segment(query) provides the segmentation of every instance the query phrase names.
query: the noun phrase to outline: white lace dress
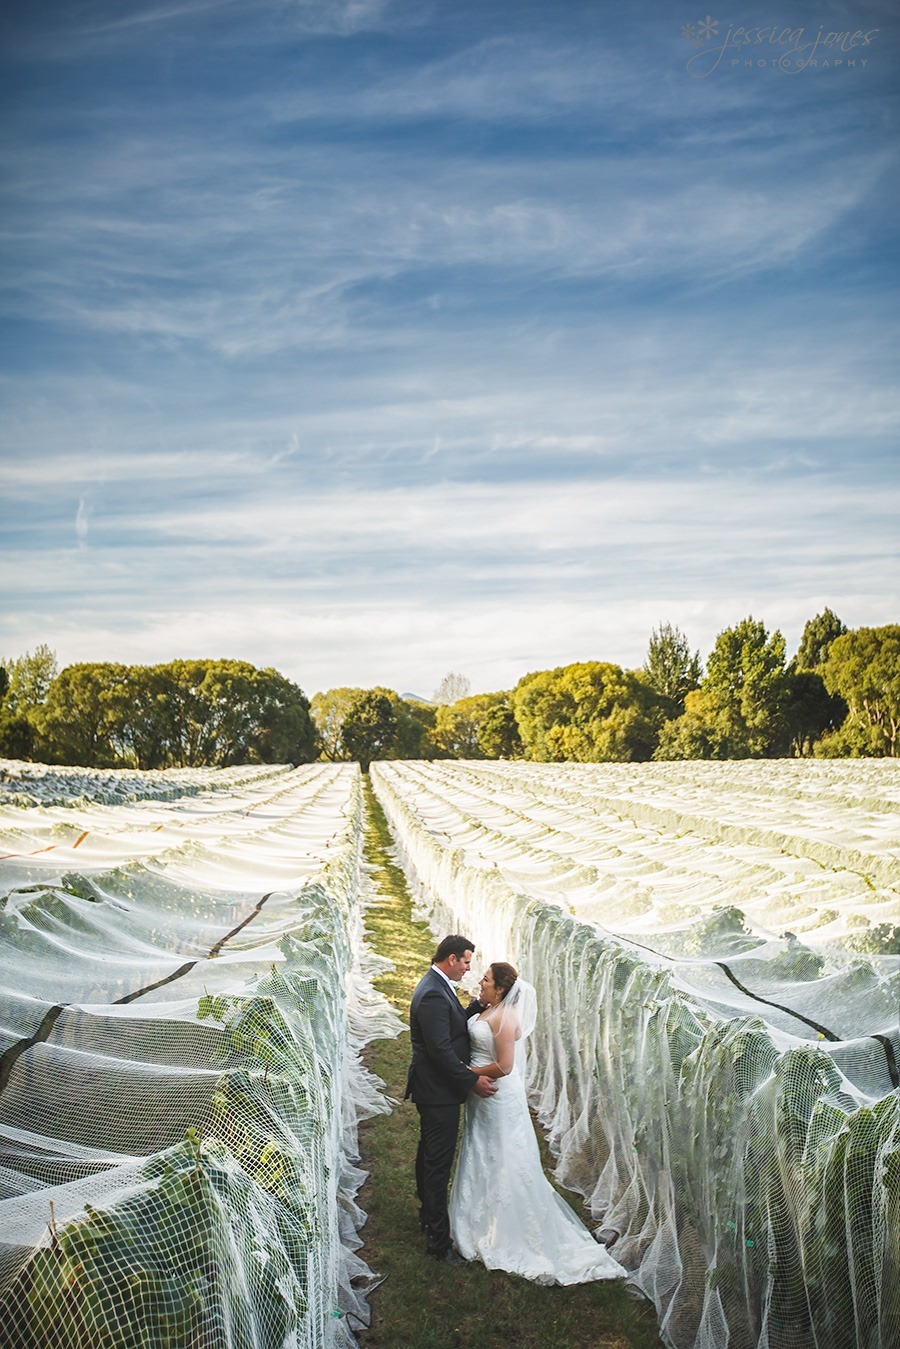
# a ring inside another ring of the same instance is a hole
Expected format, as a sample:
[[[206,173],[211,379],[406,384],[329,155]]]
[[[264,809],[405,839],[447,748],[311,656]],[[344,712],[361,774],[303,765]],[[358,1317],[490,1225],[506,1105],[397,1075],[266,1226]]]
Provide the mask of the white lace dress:
[[[487,1100],[470,1093],[466,1106],[462,1142],[449,1203],[451,1231],[457,1249],[466,1259],[479,1259],[489,1268],[506,1270],[542,1284],[570,1284],[626,1277],[627,1273],[594,1238],[566,1202],[556,1193],[544,1175],[519,1064],[507,1076],[499,1079],[497,1093]],[[491,1027],[479,1015],[468,1021],[472,1048],[471,1067],[494,1062],[496,1055]]]

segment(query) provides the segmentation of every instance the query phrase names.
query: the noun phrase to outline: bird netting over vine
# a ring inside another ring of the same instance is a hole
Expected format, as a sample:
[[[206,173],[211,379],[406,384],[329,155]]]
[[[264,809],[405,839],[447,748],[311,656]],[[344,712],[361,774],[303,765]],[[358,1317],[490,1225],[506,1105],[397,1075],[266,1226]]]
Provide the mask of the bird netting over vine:
[[[383,966],[362,943],[361,790],[356,766],[138,772],[52,769],[6,762],[0,775],[0,1343],[15,1349],[125,1349],[129,1346],[228,1346],[234,1349],[348,1344],[366,1312],[367,1269],[354,1253],[363,1216],[353,1200],[364,1175],[355,1166],[357,1120],[388,1107],[358,1054],[366,1038],[397,1033],[401,1024],[370,982]]]
[[[378,764],[372,780],[398,841],[399,854],[435,932],[460,931],[477,941],[476,964],[511,959],[537,987],[541,1008],[529,1062],[531,1095],[558,1158],[557,1177],[581,1194],[636,1285],[656,1303],[665,1342],[682,1349],[883,1349],[900,1344],[900,962],[897,957],[900,890],[900,765],[890,761],[781,762],[624,765],[488,763]]]

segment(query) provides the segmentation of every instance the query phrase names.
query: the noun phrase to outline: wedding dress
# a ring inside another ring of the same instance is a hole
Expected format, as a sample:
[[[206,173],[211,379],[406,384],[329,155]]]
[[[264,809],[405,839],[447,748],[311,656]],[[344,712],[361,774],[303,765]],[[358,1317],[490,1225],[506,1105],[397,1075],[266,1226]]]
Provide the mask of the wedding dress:
[[[543,1173],[537,1140],[527,1104],[521,1054],[517,1045],[515,1063],[509,1075],[498,1079],[496,1095],[483,1099],[472,1093],[466,1103],[463,1136],[449,1203],[451,1230],[457,1250],[467,1259],[480,1259],[486,1267],[514,1273],[539,1283],[564,1285],[626,1277],[628,1272],[598,1243],[565,1201],[557,1194]],[[495,1044],[491,1027],[480,1014],[469,1020],[472,1068],[496,1061]]]

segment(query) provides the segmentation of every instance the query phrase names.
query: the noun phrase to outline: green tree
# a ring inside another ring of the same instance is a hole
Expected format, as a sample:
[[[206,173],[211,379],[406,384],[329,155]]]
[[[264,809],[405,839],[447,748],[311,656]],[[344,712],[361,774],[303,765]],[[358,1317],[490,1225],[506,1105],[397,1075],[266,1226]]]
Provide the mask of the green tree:
[[[8,685],[4,700],[5,710],[24,716],[44,702],[51,684],[58,671],[57,655],[45,644],[40,644],[35,650],[13,659],[4,659],[2,663],[7,673]]]
[[[496,704],[488,711],[478,729],[477,736],[479,748],[485,757],[493,759],[517,759],[522,757],[523,747],[518,725],[507,695],[503,695],[505,701]]]
[[[379,686],[372,690],[342,687],[315,694],[311,706],[311,714],[317,730],[320,756],[331,761],[346,761],[357,757],[347,749],[343,736],[344,722],[361,697],[369,691],[387,697],[393,710],[394,728],[390,743],[381,747],[378,757],[403,759],[434,757],[428,733],[434,725],[436,709],[422,702],[403,699],[396,691]]]
[[[658,744],[653,755],[654,760],[722,759],[747,757],[743,746],[734,744],[732,719],[723,703],[701,689],[690,692],[685,697],[685,711],[681,716],[664,724],[660,731]]]
[[[784,715],[791,751],[796,757],[809,757],[814,751],[815,745],[823,736],[839,727],[846,716],[847,707],[842,698],[830,695],[819,673],[812,670],[795,670],[789,667],[786,673],[787,692],[784,707]]]
[[[900,625],[894,624],[876,628],[864,627],[844,633],[831,643],[822,673],[827,690],[842,697],[849,707],[847,728],[834,733],[843,737],[849,752],[895,757],[898,753],[898,733],[900,729]]]
[[[321,757],[334,762],[346,760],[348,756],[343,744],[342,735],[344,720],[355,703],[365,691],[361,688],[339,687],[323,692],[318,692],[313,696],[311,704],[311,715],[317,731]]]
[[[9,673],[6,662],[0,665],[0,757],[16,759],[28,759],[32,755],[34,739],[34,730],[27,717],[9,710],[5,705],[5,700],[9,687]]]
[[[162,769],[170,762],[170,752],[166,737],[167,707],[171,687],[163,666],[108,666],[101,698],[107,712],[106,731],[115,762],[125,766],[143,769]]]
[[[347,755],[358,762],[363,772],[367,772],[372,760],[382,757],[391,749],[397,719],[390,699],[386,694],[373,690],[362,693],[354,700],[344,720],[342,728],[342,743]]]
[[[791,665],[799,671],[817,671],[826,661],[831,645],[835,639],[848,631],[846,625],[827,607],[822,613],[806,622],[798,650]]]
[[[885,756],[884,741],[878,729],[861,720],[848,716],[840,726],[824,734],[814,742],[812,750],[814,757],[826,759],[845,758],[876,758]]]
[[[179,661],[151,667],[111,664],[86,664],[67,667],[53,680],[45,703],[33,713],[43,751],[51,761],[89,766],[127,766],[145,768],[180,766],[222,766],[243,762],[303,762],[315,756],[315,734],[304,692],[275,670],[258,670],[245,661]]]
[[[200,690],[209,707],[209,736],[206,749],[206,763],[225,765],[256,761],[302,762],[313,757],[314,733],[309,716],[309,704],[300,688],[271,668],[260,670],[245,661],[211,661]]]
[[[38,736],[37,749],[48,762],[93,767],[113,767],[117,762],[117,755],[112,743],[115,726],[115,712],[106,696],[107,690],[125,678],[126,666],[107,663],[79,663],[64,668],[51,683],[45,702],[32,713]]]
[[[815,746],[824,736],[837,730],[845,720],[848,710],[846,702],[838,695],[829,694],[822,678],[822,670],[832,643],[847,630],[845,624],[828,608],[806,622],[797,653],[786,668],[786,684],[785,719],[792,752],[800,758],[815,753]]]
[[[777,630],[770,636],[762,623],[750,617],[718,634],[700,689],[686,694],[684,715],[663,728],[654,757],[658,759],[679,758],[739,758],[776,756],[789,748],[786,715],[788,687],[784,664],[785,646],[783,635]]]
[[[305,762],[315,755],[315,731],[309,715],[309,704],[302,690],[273,669],[258,670],[249,662],[220,660],[216,661],[179,661],[162,668],[174,690],[173,708],[177,714],[172,724],[174,743],[179,746],[179,762],[201,765],[227,765],[247,761]]]
[[[0,758],[27,760],[34,758],[35,731],[31,721],[28,717],[7,711],[4,706],[0,710]]]
[[[237,711],[229,717],[229,711],[213,693],[217,676],[212,669],[216,662],[200,659],[178,659],[165,666],[166,689],[165,706],[165,738],[171,763],[186,766],[211,766],[222,762],[219,756],[229,743],[231,730]]]
[[[259,714],[248,744],[252,753],[265,763],[298,763],[311,762],[317,757],[318,745],[316,730],[310,715],[310,704],[302,688],[272,668],[267,668],[258,672],[256,680]]]
[[[431,738],[439,754],[443,757],[462,759],[476,759],[486,757],[480,742],[480,731],[486,719],[493,709],[506,699],[507,695],[500,693],[466,696],[450,705],[439,705],[436,710],[435,723]]]
[[[667,623],[662,623],[651,635],[643,671],[647,683],[670,706],[669,716],[679,716],[684,710],[686,694],[699,687],[702,671],[699,651],[691,652],[687,638],[681,630]]]
[[[651,757],[657,739],[652,719],[654,694],[638,677],[611,663],[587,662],[527,675],[516,685],[511,702],[526,758],[542,762],[573,760],[580,762],[645,760]]]
[[[434,758],[435,753],[431,740],[431,733],[435,725],[437,708],[418,700],[406,699],[392,691],[378,689],[390,696],[395,717],[395,729],[388,757],[402,759]]]

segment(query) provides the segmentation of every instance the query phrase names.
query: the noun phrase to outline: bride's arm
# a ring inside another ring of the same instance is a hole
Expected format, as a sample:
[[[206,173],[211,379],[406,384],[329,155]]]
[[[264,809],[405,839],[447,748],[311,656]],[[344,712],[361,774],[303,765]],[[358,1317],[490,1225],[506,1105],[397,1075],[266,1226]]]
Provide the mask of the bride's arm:
[[[494,1079],[508,1075],[512,1070],[514,1062],[515,1044],[517,1029],[517,1023],[513,1015],[502,1018],[496,1028],[491,1024],[496,1060],[486,1065],[470,1066],[470,1070],[478,1076]]]

